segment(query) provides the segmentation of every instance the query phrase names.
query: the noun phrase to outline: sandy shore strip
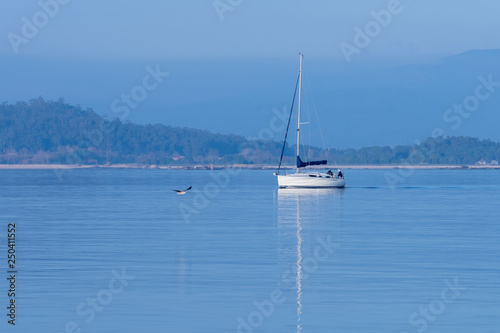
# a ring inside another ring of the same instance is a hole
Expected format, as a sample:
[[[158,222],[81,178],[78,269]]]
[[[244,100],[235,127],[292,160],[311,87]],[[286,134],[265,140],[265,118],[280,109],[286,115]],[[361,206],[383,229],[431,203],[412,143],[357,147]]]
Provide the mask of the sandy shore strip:
[[[206,170],[233,169],[266,170],[274,170],[278,167],[274,165],[249,165],[245,164],[227,165],[187,165],[183,166],[175,165],[157,165],[135,164],[118,164],[96,165],[75,165],[53,164],[0,164],[0,170],[39,170],[62,169],[150,169],[185,170]],[[317,170],[330,169],[368,169],[372,170],[383,169],[455,169],[459,170],[472,169],[500,169],[500,165],[329,165]],[[282,166],[282,169],[290,170],[296,168],[293,166]]]
[[[75,165],[52,164],[0,164],[0,170],[17,169],[41,170],[52,169],[74,169],[78,168],[80,169],[87,168],[91,168],[95,166]]]

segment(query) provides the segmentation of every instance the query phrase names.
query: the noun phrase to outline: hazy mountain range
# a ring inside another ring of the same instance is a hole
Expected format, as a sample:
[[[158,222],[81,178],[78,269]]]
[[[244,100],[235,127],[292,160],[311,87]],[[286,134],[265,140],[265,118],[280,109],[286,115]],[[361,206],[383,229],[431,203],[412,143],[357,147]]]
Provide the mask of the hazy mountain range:
[[[292,55],[285,60],[267,59],[245,60],[206,60],[152,61],[145,63],[33,58],[25,56],[0,56],[0,60],[4,64],[0,81],[1,99],[12,103],[21,100],[28,100],[36,96],[56,100],[62,97],[70,103],[92,108],[97,113],[111,117],[122,115],[122,120],[143,124],[160,123],[172,126],[196,128],[226,134],[232,133],[246,137],[259,138],[259,134],[268,133],[265,137],[280,141],[284,134],[283,126],[276,122],[277,109],[282,114],[288,112],[298,71],[298,56]],[[389,64],[357,64],[337,63],[304,57],[304,121],[311,121],[310,125],[304,126],[304,141],[320,147],[357,148],[361,146],[411,144],[416,140],[429,137],[437,127],[447,136],[469,136],[500,141],[498,126],[500,122],[500,84],[482,88],[483,97],[489,91],[487,98],[478,99],[479,104],[473,112],[456,113],[453,109],[454,104],[461,104],[466,100],[471,103],[482,80],[500,82],[500,50],[474,50],[430,63],[394,67]],[[148,72],[147,68],[170,73],[153,90],[147,90],[147,96],[133,107],[128,107],[128,114],[115,112],[123,94],[130,94],[134,87],[141,86]],[[268,131],[274,122],[278,130]]]

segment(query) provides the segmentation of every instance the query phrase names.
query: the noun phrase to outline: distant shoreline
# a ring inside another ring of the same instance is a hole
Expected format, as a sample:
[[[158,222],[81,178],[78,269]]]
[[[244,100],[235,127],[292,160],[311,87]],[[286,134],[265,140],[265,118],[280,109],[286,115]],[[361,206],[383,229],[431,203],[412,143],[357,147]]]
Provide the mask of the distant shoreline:
[[[52,164],[0,164],[0,170],[39,170],[62,169],[147,169],[186,170],[206,170],[237,169],[260,170],[274,170],[278,167],[275,165],[236,164],[232,165],[190,165],[184,166],[162,165],[132,164],[118,164],[96,165],[74,165]],[[337,165],[330,165],[320,169],[371,169],[375,170],[380,169],[453,169],[457,170],[478,169],[500,169],[500,165]],[[281,169],[295,169],[295,167],[289,166],[285,166]]]

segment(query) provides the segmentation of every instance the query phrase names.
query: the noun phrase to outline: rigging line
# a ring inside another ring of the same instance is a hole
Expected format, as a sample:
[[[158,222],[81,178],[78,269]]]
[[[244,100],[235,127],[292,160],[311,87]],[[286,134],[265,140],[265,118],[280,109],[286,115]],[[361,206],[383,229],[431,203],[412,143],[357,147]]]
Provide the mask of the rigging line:
[[[310,160],[314,158],[311,154],[311,131],[312,126],[308,126],[308,143],[307,158]],[[307,99],[303,99],[305,100],[307,113],[308,119],[308,123],[311,124],[311,115],[308,97]]]
[[[321,124],[319,120],[316,103],[312,93],[312,89],[308,78],[306,76],[307,87],[310,93],[309,93],[311,97],[311,100],[313,107],[316,119],[319,125],[320,124]],[[321,126],[318,126],[319,132],[320,132],[320,136],[322,141],[323,148],[325,151],[327,147],[326,146],[325,142],[324,137]]]
[[[303,146],[304,150],[304,155],[306,159],[310,160],[314,158],[314,153],[311,157],[311,126],[308,126],[307,129],[308,130],[304,129],[300,132],[303,133],[300,139],[300,145]],[[304,98],[304,95],[302,98],[303,107],[302,108],[304,116],[308,116],[307,122],[301,123],[302,124],[311,124],[312,122],[311,114],[309,104],[308,98]],[[307,76],[303,73],[302,75],[303,79],[307,82]],[[304,138],[307,134],[308,138],[307,143]]]
[[[286,144],[287,137],[289,129],[290,122],[292,114],[295,101],[296,97],[297,90],[299,82],[300,74],[300,72],[297,78],[297,80],[295,89],[292,102],[291,107],[290,113],[287,126],[284,140],[281,155],[279,165],[277,172],[278,175],[282,163],[284,152],[284,151]]]
[[[319,125],[320,124],[321,124],[319,120],[317,109],[315,101],[313,97],[311,86],[309,81],[307,77],[306,76],[306,81],[310,94],[316,119]],[[326,146],[321,126],[318,126],[322,142],[323,148],[325,152],[325,156],[327,160],[329,159],[330,147]],[[336,167],[337,165],[335,159],[333,161],[335,165]]]
[[[303,73],[303,78],[305,79],[307,87],[309,90],[309,96],[306,95],[306,98],[303,98],[304,101],[306,105],[306,109],[308,118],[308,123],[311,124],[313,123],[311,115],[311,109],[310,104],[309,106],[310,100],[308,99],[312,98],[311,88],[310,88],[308,76],[304,74]],[[308,134],[307,154],[306,157],[310,160],[311,160],[315,158],[314,149],[310,148],[312,147],[314,148],[311,143],[313,141],[311,140],[312,134],[312,126],[308,126],[307,134]],[[304,142],[302,145],[305,146]]]

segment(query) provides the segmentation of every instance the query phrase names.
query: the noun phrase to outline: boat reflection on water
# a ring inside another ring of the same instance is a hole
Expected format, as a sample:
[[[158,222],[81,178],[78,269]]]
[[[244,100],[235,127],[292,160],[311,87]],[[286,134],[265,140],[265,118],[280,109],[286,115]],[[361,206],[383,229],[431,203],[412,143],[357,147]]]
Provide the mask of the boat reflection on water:
[[[342,197],[345,190],[341,188],[321,189],[302,189],[286,188],[277,190],[278,204],[278,228],[279,238],[278,253],[280,260],[280,265],[289,266],[293,262],[295,273],[295,286],[288,286],[296,292],[296,312],[297,318],[296,329],[298,333],[302,331],[303,293],[303,283],[318,267],[318,261],[314,259],[314,248],[318,246],[318,238],[328,236],[332,238],[334,243],[339,243],[339,229]]]

